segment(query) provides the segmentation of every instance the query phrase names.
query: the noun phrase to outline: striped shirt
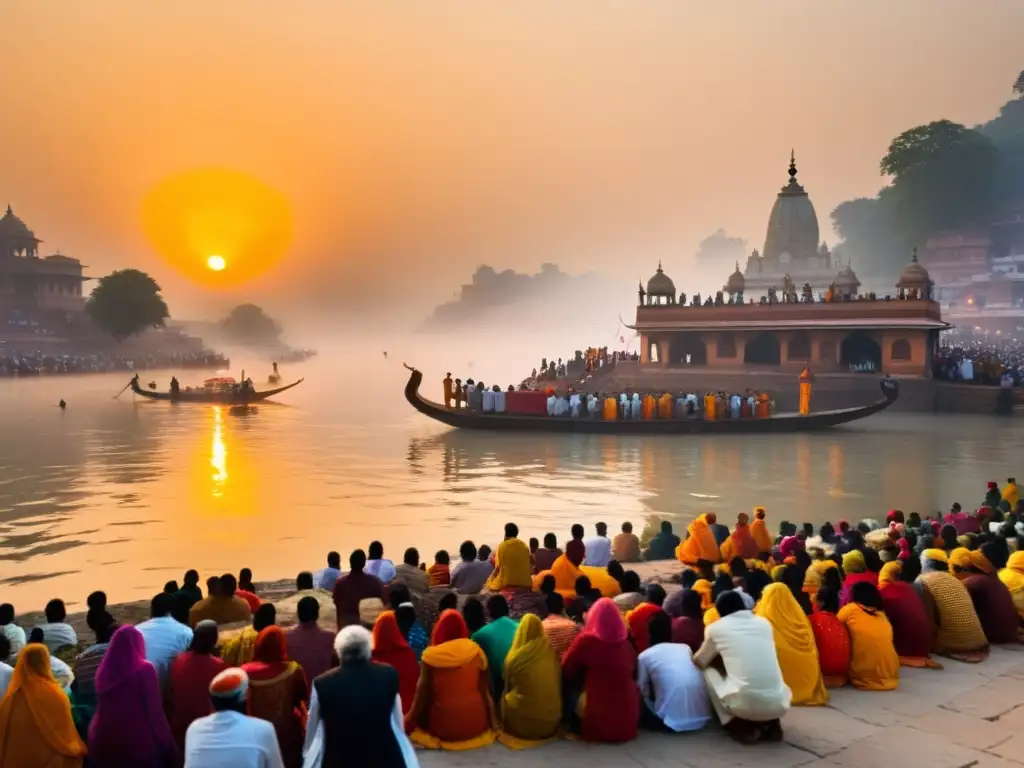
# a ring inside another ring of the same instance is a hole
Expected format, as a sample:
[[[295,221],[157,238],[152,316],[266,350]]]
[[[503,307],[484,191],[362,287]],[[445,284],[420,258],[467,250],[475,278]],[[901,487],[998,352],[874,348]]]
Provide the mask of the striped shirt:
[[[76,688],[79,696],[96,697],[95,680],[96,673],[103,659],[109,643],[99,643],[91,646],[78,656],[75,664]]]
[[[542,620],[543,628],[551,646],[561,660],[582,627],[565,616],[551,614]]]

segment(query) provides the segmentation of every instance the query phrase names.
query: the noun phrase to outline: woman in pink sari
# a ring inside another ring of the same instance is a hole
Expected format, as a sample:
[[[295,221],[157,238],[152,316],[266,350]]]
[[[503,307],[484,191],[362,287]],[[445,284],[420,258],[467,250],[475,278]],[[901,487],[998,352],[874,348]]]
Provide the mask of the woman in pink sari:
[[[121,768],[162,768],[177,764],[179,757],[162,705],[162,699],[156,669],[145,659],[145,643],[142,635],[134,626],[122,626],[114,634],[96,674],[97,707],[89,729],[88,747],[90,764],[100,766],[117,766]]]

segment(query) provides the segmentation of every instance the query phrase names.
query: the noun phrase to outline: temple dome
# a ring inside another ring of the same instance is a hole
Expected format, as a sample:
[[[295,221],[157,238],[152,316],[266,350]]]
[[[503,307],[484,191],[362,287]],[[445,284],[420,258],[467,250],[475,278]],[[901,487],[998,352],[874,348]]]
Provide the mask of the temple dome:
[[[743,274],[740,270],[738,260],[734,271],[728,278],[725,288],[726,292],[734,294],[737,293],[742,293],[745,289],[745,279]]]
[[[14,214],[10,205],[8,205],[5,214],[0,219],[0,238],[5,239],[30,239],[34,240],[34,234],[19,217]]]
[[[818,255],[820,232],[816,212],[805,190],[797,181],[797,169],[795,163],[795,156],[791,154],[788,184],[781,189],[774,204],[770,215],[763,254],[763,258],[770,263],[801,263]]]
[[[648,296],[675,297],[675,289],[673,281],[664,273],[660,261],[656,273],[650,278],[647,284],[646,292]]]
[[[900,275],[897,285],[898,288],[924,288],[931,287],[933,283],[928,272],[918,261],[916,246],[913,251],[912,260],[903,270]]]
[[[858,278],[848,262],[839,272],[836,277],[834,282],[837,288],[843,293],[855,293],[859,288],[861,284]]]

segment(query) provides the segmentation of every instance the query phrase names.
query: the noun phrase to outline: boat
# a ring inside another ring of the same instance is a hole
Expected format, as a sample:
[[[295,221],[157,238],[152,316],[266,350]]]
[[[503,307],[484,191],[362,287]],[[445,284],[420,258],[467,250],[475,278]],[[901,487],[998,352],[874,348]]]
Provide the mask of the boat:
[[[853,422],[881,412],[896,402],[899,395],[899,382],[886,376],[880,383],[882,398],[866,406],[816,412],[806,415],[783,413],[764,418],[709,420],[699,417],[666,419],[606,421],[602,419],[490,413],[448,408],[418,394],[423,374],[413,367],[403,364],[411,372],[405,388],[405,396],[410,405],[425,416],[455,428],[481,430],[621,434],[625,435],[646,434],[676,435],[691,434],[745,434],[819,431]]]
[[[181,389],[176,393],[147,390],[140,386],[137,374],[130,382],[131,389],[136,395],[153,400],[205,404],[219,404],[232,406],[245,405],[263,401],[299,385],[304,379],[300,379],[284,386],[273,389],[261,391],[249,390],[243,391],[234,379],[229,377],[221,377],[206,380],[202,388],[191,388]]]

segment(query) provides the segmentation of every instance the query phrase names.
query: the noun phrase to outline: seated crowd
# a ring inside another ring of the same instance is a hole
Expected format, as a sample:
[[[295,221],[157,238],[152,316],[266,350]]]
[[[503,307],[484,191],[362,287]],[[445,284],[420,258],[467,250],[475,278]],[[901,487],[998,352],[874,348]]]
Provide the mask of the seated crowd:
[[[89,595],[86,623],[96,640],[67,663],[65,649],[80,645],[60,600],[48,603],[44,622],[25,633],[9,603],[0,606],[0,660],[0,710],[0,766],[214,766],[417,765],[415,747],[467,750],[498,741],[516,750],[568,735],[592,742],[628,742],[643,728],[675,733],[698,730],[717,719],[729,736],[744,744],[783,739],[783,719],[790,706],[824,706],[834,686],[886,692],[899,686],[901,666],[941,669],[935,655],[973,663],[985,659],[991,644],[1019,643],[1024,612],[1024,512],[1012,479],[1002,492],[991,482],[984,504],[972,515],[955,508],[939,521],[890,510],[885,528],[870,521],[800,529],[784,520],[774,538],[768,533],[764,508],[740,515],[732,531],[707,513],[692,521],[682,542],[666,522],[645,550],[627,522],[612,540],[602,522],[591,538],[576,524],[563,550],[552,533],[525,543],[511,522],[497,550],[464,542],[456,565],[443,550],[429,567],[409,548],[398,566],[387,558],[379,541],[352,553],[344,573],[338,553],[330,552],[326,569],[298,574],[295,593],[275,603],[262,601],[249,571],[209,578],[204,597],[194,570],[153,597],[148,621],[117,627],[101,591]],[[630,562],[674,558],[682,563],[678,589],[643,583]],[[333,602],[335,631],[320,627],[320,611]],[[277,624],[278,614],[294,611],[299,623],[286,630]]]

